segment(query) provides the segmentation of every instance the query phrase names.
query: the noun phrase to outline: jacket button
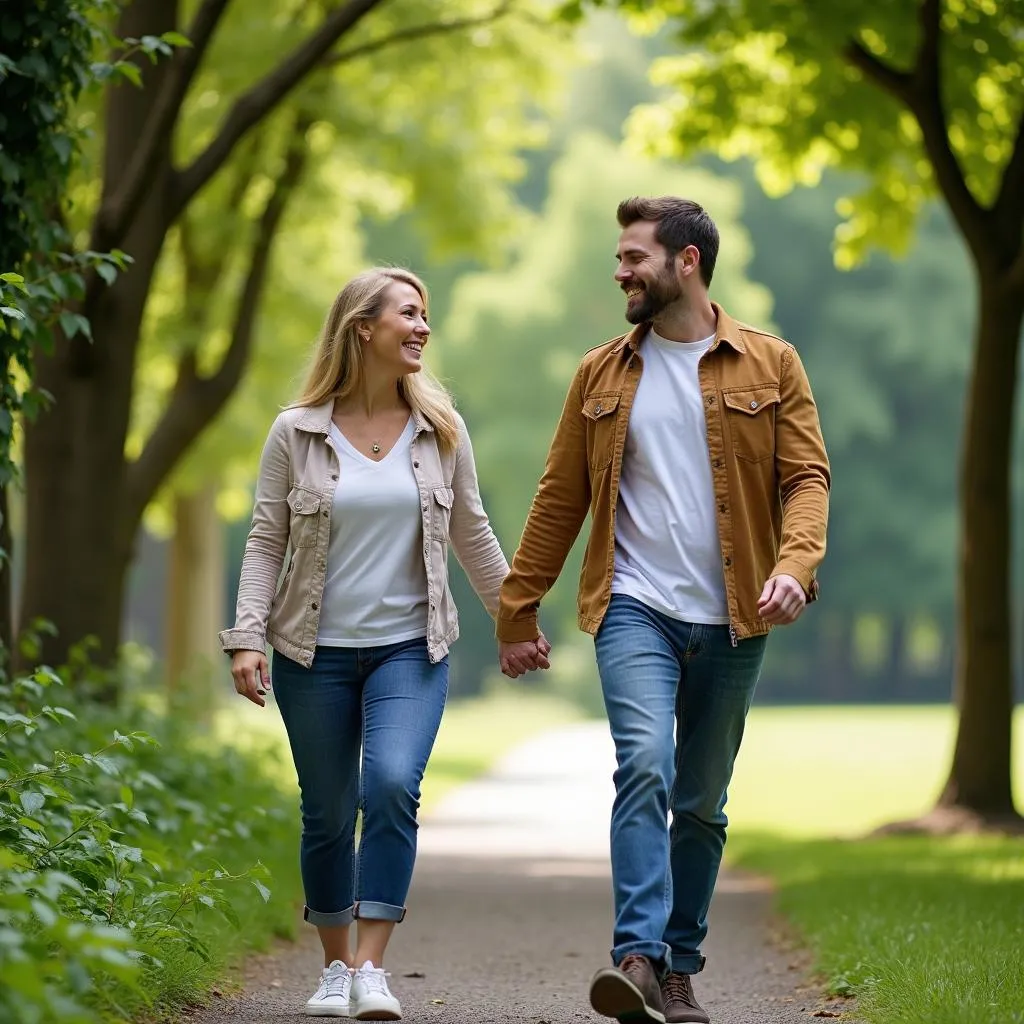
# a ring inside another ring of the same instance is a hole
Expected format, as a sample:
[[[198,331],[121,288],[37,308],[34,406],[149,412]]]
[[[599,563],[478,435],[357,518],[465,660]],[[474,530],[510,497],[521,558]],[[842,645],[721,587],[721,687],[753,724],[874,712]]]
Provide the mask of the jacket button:
[[[419,468],[419,461],[414,461],[413,463],[413,467],[415,468]]]
[[[714,404],[715,399],[714,395],[708,395],[707,398],[707,405],[711,406],[712,405]]]
[[[331,475],[331,479],[334,481],[338,481],[338,473],[337,475],[336,473]]]
[[[327,518],[329,517],[329,513],[326,510],[322,512],[322,517]]]
[[[301,511],[303,507],[302,503],[300,502],[296,502],[295,509],[295,511]]]
[[[718,507],[720,512],[725,513],[726,511],[726,504],[724,503],[720,503]]]
[[[714,467],[717,468],[721,468],[722,464],[722,460],[720,459],[715,459],[714,462]]]
[[[318,603],[314,601],[311,605],[312,610],[314,610],[314,611],[318,609]]]
[[[758,407],[758,403],[755,399],[750,402],[750,407],[751,409],[755,409]]]
[[[729,568],[732,564],[732,560],[729,556],[724,559],[724,565]]]
[[[595,407],[594,411],[596,415],[598,415],[602,412],[602,408],[603,408],[601,403],[598,403]]]

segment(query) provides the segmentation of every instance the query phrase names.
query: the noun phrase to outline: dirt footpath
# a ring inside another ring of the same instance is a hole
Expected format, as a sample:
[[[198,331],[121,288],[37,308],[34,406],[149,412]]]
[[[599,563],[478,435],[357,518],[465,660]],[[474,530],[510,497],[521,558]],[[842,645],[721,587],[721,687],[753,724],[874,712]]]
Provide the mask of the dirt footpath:
[[[611,752],[605,725],[588,724],[550,732],[507,757],[489,777],[465,787],[444,800],[421,830],[420,854],[406,921],[397,928],[387,961],[392,989],[402,1001],[406,1021],[454,1024],[599,1022],[586,1001],[592,971],[608,962],[612,914],[606,828],[611,797]],[[720,880],[711,911],[707,969],[695,979],[696,993],[716,1024],[797,1024],[823,1008],[817,988],[808,984],[806,957],[788,951],[778,935],[767,888],[757,880],[725,873]],[[304,1002],[314,989],[321,962],[314,929],[303,926],[301,941],[249,961],[244,970],[245,992],[236,999],[219,998],[208,1009],[189,1017],[190,1024],[260,1024],[301,1019]]]

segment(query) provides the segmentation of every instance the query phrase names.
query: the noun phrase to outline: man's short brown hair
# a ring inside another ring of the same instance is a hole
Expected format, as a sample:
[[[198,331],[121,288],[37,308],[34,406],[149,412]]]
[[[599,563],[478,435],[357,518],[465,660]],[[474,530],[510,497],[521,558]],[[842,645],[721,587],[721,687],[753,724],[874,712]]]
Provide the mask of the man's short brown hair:
[[[617,208],[618,223],[624,228],[637,221],[648,221],[656,224],[655,239],[667,249],[670,260],[690,244],[700,252],[700,274],[706,286],[710,286],[719,250],[719,233],[710,215],[697,202],[674,196],[657,197],[633,197],[622,201]]]

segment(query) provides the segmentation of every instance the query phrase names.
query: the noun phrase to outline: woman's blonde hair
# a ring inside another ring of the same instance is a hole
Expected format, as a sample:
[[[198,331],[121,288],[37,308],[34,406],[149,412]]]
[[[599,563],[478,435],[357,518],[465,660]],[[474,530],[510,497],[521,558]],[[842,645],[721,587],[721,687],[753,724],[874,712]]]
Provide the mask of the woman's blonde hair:
[[[429,302],[426,287],[416,275],[403,268],[384,267],[372,269],[359,274],[345,285],[334,300],[319,337],[311,369],[300,397],[293,405],[300,407],[316,406],[332,398],[347,398],[361,385],[364,371],[363,349],[358,330],[360,323],[377,319],[383,311],[387,289],[395,282],[405,283],[417,290],[426,311]],[[458,444],[458,426],[452,398],[440,382],[424,368],[399,379],[399,391],[413,411],[422,414],[434,427],[439,445],[445,450],[454,450]]]

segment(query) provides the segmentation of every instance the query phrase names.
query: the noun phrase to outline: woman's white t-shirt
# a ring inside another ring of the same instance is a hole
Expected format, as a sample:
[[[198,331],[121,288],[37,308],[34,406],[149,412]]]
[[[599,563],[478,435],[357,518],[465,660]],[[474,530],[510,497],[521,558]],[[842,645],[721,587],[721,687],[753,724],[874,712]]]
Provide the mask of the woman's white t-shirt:
[[[332,422],[328,437],[339,458],[339,477],[331,511],[326,573],[317,641],[317,645],[341,647],[379,646],[427,636],[428,588],[423,553],[423,531],[419,489],[413,472],[410,448],[416,426],[411,416],[406,428],[390,452],[378,462],[361,454]]]

